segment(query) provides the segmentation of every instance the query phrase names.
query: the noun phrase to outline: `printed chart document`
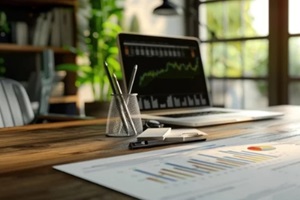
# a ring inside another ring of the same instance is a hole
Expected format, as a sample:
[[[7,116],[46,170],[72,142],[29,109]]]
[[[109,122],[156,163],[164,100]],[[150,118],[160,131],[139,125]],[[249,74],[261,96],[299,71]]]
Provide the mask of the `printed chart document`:
[[[115,157],[94,160],[55,166],[54,168],[61,171],[115,190],[140,199],[161,199],[166,200],[171,199],[247,199],[251,200],[256,199],[297,199],[300,195],[300,141],[300,131],[296,129],[285,132],[261,134],[252,134],[240,136],[232,138],[201,143],[195,143],[166,149]]]

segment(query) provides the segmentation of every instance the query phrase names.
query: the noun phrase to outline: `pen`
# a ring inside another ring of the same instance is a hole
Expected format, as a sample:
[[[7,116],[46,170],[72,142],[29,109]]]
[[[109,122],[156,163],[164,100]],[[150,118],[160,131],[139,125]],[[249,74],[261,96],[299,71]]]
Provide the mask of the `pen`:
[[[124,126],[125,131],[128,135],[130,134],[129,131],[128,122],[127,124],[126,117],[124,116],[124,112],[122,112],[121,103],[119,98],[118,97],[118,93],[116,87],[116,85],[115,85],[108,68],[108,65],[105,61],[104,63],[104,67],[106,72],[115,97],[117,109],[120,115],[122,122]]]
[[[132,72],[129,83],[128,88],[128,94],[131,94],[133,85],[135,78],[138,66],[139,65],[135,65]]]
[[[119,84],[117,80],[117,78],[115,74],[113,74],[113,79],[116,86],[117,94],[121,96],[120,97],[121,104],[125,110],[125,114],[127,118],[129,121],[129,123],[135,135],[137,135],[137,132],[134,124],[131,117],[127,104],[123,96],[122,91]]]
[[[177,144],[184,143],[197,142],[202,141],[206,141],[206,138],[204,138],[202,139],[186,141],[172,141],[154,140],[142,141],[130,142],[128,147],[130,148],[128,149],[133,149],[148,148],[161,146],[166,145]]]

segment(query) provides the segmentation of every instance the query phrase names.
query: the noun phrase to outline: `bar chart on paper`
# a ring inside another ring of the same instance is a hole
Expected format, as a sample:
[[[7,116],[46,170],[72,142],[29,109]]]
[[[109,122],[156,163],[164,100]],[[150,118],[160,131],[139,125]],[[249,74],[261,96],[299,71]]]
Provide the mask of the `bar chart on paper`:
[[[264,195],[263,190],[278,191],[282,188],[293,187],[297,181],[293,184],[284,182],[290,174],[293,181],[295,173],[289,174],[288,171],[289,166],[282,167],[282,163],[296,162],[300,163],[300,158],[290,155],[300,155],[300,147],[297,145],[292,145],[272,143],[233,146],[214,148],[207,148],[175,149],[169,152],[157,151],[106,159],[102,159],[80,163],[58,166],[54,168],[90,181],[116,190],[135,197],[145,199],[187,199],[192,198],[211,199],[228,198],[235,199],[237,194],[241,190],[246,191],[241,195],[246,199],[252,196],[261,197],[258,195]]]
[[[167,162],[155,163],[147,167],[143,166],[140,168],[134,168],[131,173],[144,178],[146,182],[147,181],[163,184],[173,183],[178,182],[189,179],[200,178],[205,178],[205,176],[217,176],[223,173],[227,173],[228,169],[232,172],[238,168],[248,165],[260,163],[268,163],[266,162],[279,157],[276,155],[268,155],[261,153],[243,151],[227,150],[221,150],[219,151],[213,151],[206,154],[199,153],[192,157],[186,160],[177,161],[177,159],[172,162],[171,161]]]

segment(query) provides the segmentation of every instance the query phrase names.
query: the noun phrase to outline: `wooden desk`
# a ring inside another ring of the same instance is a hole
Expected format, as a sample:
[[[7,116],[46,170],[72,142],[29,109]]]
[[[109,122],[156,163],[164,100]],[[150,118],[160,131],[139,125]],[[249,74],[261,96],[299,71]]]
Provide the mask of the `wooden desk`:
[[[88,199],[133,199],[133,198],[109,189],[52,169],[52,165],[67,163],[127,154],[144,151],[148,151],[151,149],[128,150],[128,143],[136,138],[113,138],[105,137],[105,120],[95,120],[33,125],[24,127],[6,128],[0,129],[0,199],[53,199],[57,200],[61,199],[65,200]],[[287,130],[293,128],[300,128],[300,106],[277,106],[269,109],[271,110],[284,112],[285,116],[276,119],[253,122],[241,123],[201,128],[202,131],[209,133],[209,140],[227,137],[238,134],[242,134],[254,132],[269,133],[281,130]],[[151,148],[154,149],[168,148],[169,146]]]

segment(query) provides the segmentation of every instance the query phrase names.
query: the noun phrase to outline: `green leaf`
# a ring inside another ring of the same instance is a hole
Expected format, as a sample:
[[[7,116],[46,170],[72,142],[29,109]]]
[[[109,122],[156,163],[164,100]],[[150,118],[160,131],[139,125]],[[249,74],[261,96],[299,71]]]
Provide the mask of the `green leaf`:
[[[64,64],[60,64],[56,66],[56,70],[59,71],[70,71],[75,72],[79,71],[80,67],[79,65],[72,63],[66,63]]]

